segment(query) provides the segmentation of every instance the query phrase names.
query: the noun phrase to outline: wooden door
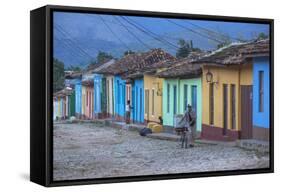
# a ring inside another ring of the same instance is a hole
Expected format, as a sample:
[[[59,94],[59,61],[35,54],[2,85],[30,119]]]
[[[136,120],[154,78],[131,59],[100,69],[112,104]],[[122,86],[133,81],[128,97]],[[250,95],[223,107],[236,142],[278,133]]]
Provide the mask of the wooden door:
[[[250,85],[245,85],[241,86],[241,139],[251,139],[253,134],[252,119],[252,86]]]
[[[173,113],[175,116],[177,113],[177,103],[178,105],[177,98],[177,87],[175,84],[173,87],[173,104],[174,108]]]
[[[149,99],[149,89],[145,89],[145,112],[147,121],[149,121],[150,112],[149,109],[149,104],[150,106]]]
[[[191,94],[192,98],[191,97],[192,102],[191,103],[192,107],[195,112],[197,111],[197,86],[195,85],[193,85],[191,90]]]
[[[141,87],[140,89],[140,93],[139,91],[140,96],[139,107],[140,111],[139,109],[138,122],[141,122],[142,118],[143,116],[144,118],[144,114],[142,113],[144,113],[143,108],[144,110],[143,101],[143,91]]]
[[[223,135],[226,135],[227,134],[228,120],[228,89],[227,84],[223,84]]]

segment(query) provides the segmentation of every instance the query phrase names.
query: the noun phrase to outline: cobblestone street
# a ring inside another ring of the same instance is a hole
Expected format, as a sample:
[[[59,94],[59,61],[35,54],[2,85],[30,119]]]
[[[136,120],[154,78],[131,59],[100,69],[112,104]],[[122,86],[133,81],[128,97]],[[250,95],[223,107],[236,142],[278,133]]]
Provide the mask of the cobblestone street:
[[[211,171],[260,168],[265,168],[269,166],[269,157],[268,153],[259,153],[255,151],[246,150],[236,147],[230,147],[219,145],[196,144],[194,148],[182,149],[179,142],[154,139],[140,136],[137,132],[124,130],[87,123],[81,124],[54,124],[54,180],[63,180],[93,178],[143,175],[175,173]]]

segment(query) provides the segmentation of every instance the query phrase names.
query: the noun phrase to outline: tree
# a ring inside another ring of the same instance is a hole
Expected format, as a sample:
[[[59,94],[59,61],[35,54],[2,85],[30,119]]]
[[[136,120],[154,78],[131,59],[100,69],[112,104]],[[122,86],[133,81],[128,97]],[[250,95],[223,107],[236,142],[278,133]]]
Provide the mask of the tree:
[[[258,34],[257,40],[261,40],[266,39],[268,38],[268,34],[267,36],[266,34],[262,32]]]
[[[98,55],[97,56],[97,63],[99,64],[104,63],[111,59],[113,59],[113,56],[105,52],[99,51]]]
[[[136,53],[135,52],[131,50],[128,50],[124,52],[124,56],[132,54]]]
[[[65,79],[64,74],[65,76],[64,71],[64,63],[61,61],[55,58],[53,60],[53,92],[56,92],[64,88],[64,81]]]
[[[71,71],[80,72],[81,70],[82,69],[78,66],[74,66],[72,65],[68,67],[67,70]]]
[[[217,43],[217,47],[218,49],[226,46],[231,44],[232,42],[230,36],[228,34],[224,34],[224,38],[221,40],[222,42],[218,44]]]
[[[218,44],[217,43],[217,47],[218,49],[226,46],[230,44],[230,42],[223,42]]]
[[[198,48],[194,48],[193,46],[193,42],[192,40],[190,41],[189,42],[183,39],[181,39],[178,41],[178,45],[181,47],[177,50],[176,55],[177,58],[182,58],[186,57],[192,52],[198,52],[202,51]]]
[[[181,39],[178,41],[178,45],[181,47],[177,50],[176,55],[176,57],[179,58],[183,58],[188,56],[191,51],[191,48],[189,43],[183,39]]]

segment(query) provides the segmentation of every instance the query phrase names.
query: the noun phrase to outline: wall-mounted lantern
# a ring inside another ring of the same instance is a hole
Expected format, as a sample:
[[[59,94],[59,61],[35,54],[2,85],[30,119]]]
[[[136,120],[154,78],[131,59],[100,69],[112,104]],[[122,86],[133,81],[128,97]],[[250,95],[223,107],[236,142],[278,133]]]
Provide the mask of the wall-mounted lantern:
[[[213,79],[213,75],[209,69],[208,70],[206,74],[206,79],[207,83],[213,83],[217,84],[219,82],[214,82]]]

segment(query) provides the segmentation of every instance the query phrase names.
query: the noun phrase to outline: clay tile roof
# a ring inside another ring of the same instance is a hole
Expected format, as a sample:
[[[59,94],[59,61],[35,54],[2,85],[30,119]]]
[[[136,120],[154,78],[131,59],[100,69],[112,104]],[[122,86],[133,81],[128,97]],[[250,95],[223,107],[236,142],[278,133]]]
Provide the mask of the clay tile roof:
[[[68,87],[65,87],[65,88],[53,94],[54,97],[61,97],[65,96],[70,95],[73,93],[73,89]]]
[[[98,73],[102,70],[109,67],[115,63],[115,61],[116,60],[112,59],[106,62],[101,65],[100,65],[94,69],[92,70],[91,71],[91,72],[96,73]]]
[[[70,71],[66,71],[65,74],[65,78],[68,79],[77,79],[82,77],[82,72]]]
[[[174,63],[172,66],[160,71],[156,73],[156,76],[163,78],[194,78],[200,76],[202,72],[201,67],[200,65],[196,64],[192,64],[190,59],[186,58],[185,59],[181,59],[175,62]]]
[[[199,59],[193,62],[193,63],[208,64],[227,65],[236,64],[241,64],[245,59],[254,57],[263,56],[269,56],[269,49],[270,51],[269,42],[269,38],[264,40],[255,41],[243,43],[234,43],[214,51],[207,55],[202,57]]]
[[[84,80],[80,83],[83,85],[88,86],[93,86],[94,85],[94,81],[90,79],[86,79],[88,80]]]
[[[99,73],[118,75],[116,74],[120,74],[124,76],[124,77],[137,71],[142,70],[146,68],[152,68],[154,63],[155,64],[161,61],[162,61],[174,58],[171,54],[165,52],[161,49],[152,49],[152,50],[145,52],[140,53],[136,53],[124,56],[124,57],[117,61],[112,65],[106,68],[103,68]]]

